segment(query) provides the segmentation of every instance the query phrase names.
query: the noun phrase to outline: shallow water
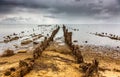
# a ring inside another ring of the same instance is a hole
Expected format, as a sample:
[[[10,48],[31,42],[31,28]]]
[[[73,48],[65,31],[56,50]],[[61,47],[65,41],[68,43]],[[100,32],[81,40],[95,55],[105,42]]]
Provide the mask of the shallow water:
[[[68,28],[71,28],[68,30],[73,32],[73,40],[78,40],[78,43],[81,44],[86,44],[85,41],[89,41],[88,42],[87,44],[98,45],[105,46],[109,46],[113,47],[120,46],[120,41],[116,40],[118,41],[110,39],[106,37],[95,36],[95,35],[90,34],[91,32],[94,33],[98,32],[99,33],[103,32],[108,33],[114,34],[120,36],[120,31],[119,33],[120,25],[102,25],[104,24],[100,25],[98,25],[94,24],[96,25],[92,25],[86,24],[88,25],[74,25],[76,26],[72,25],[69,25]],[[75,31],[71,29],[80,29],[78,30],[80,31]]]
[[[1,25],[0,28],[0,41],[3,41],[5,39],[2,37],[13,34],[14,33],[18,34],[18,36],[23,36],[23,37],[17,40],[12,41],[7,43],[0,43],[0,53],[4,51],[4,50],[9,48],[10,49],[16,50],[20,49],[24,49],[24,48],[33,46],[33,44],[29,44],[27,45],[21,46],[21,41],[24,39],[28,38],[32,39],[30,35],[31,34],[35,33],[36,34],[41,34],[45,36],[47,36],[47,34],[51,34],[52,30],[50,29],[55,28],[53,26],[45,27],[47,26],[38,27],[38,25]],[[39,42],[45,38],[43,37],[37,40],[35,41],[39,41]],[[12,45],[16,45],[20,47],[18,48],[16,48]],[[20,33],[23,31],[24,31],[24,33]]]
[[[90,44],[94,45],[107,46],[113,47],[120,46],[120,41],[113,40],[106,37],[101,37],[93,35],[90,34],[90,32],[94,33],[96,32],[100,33],[102,32],[114,34],[120,36],[120,30],[119,32],[120,26],[120,25],[112,24],[98,24],[100,25],[94,24],[75,24],[69,25],[71,24],[66,24],[66,25],[68,29],[68,30],[73,32],[73,40],[78,40],[77,44]],[[24,36],[24,37],[18,40],[7,43],[0,43],[0,52],[2,52],[6,49],[8,48],[16,50],[14,46],[12,45],[17,45],[21,48],[28,47],[28,46],[32,46],[32,44],[27,45],[25,46],[21,46],[20,44],[21,40],[22,40],[26,38],[30,38],[30,36],[29,35],[34,33],[38,34],[42,34],[46,36],[48,35],[46,34],[51,34],[52,30],[54,29],[55,25],[49,26],[50,27],[41,26],[43,27],[38,27],[38,25],[0,25],[0,41],[3,41],[3,37],[11,34],[16,33],[20,35],[20,36]],[[61,28],[60,31],[57,33],[56,38],[57,40],[58,36],[60,39],[63,35],[63,31]],[[40,39],[37,40],[39,41],[44,40],[42,39],[44,38],[40,38]],[[74,31],[74,29],[78,29],[80,31]],[[22,34],[21,31],[25,31],[26,32]],[[85,41],[88,41],[88,43],[85,43]],[[34,29],[36,31],[33,31],[33,27]],[[63,37],[61,40],[63,41]],[[61,25],[60,25],[61,27],[63,26]]]

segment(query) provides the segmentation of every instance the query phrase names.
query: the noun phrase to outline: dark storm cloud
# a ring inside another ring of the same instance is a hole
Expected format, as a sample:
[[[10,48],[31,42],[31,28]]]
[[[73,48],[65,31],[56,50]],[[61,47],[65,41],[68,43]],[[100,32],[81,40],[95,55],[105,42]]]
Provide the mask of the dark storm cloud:
[[[16,7],[23,7],[36,8],[48,8],[46,5],[42,4],[36,2],[36,0],[0,0],[0,6],[4,7],[2,6],[10,8],[7,6]]]
[[[29,9],[27,10],[33,9],[35,10],[31,13],[36,13],[36,11],[39,12],[37,11],[42,11],[42,9],[43,9],[49,13],[53,14],[53,15],[57,14],[61,14],[62,13],[66,14],[66,16],[77,16],[75,17],[84,16],[89,17],[96,16],[100,14],[105,14],[109,16],[111,16],[118,15],[120,12],[120,0],[0,0],[0,13],[7,13],[14,12],[18,12],[20,11],[15,11],[16,7],[21,9],[25,8]],[[46,17],[54,18],[54,16],[48,16]],[[104,18],[108,18],[110,17],[102,17]],[[111,15],[108,15],[109,14]],[[104,15],[103,15],[104,16],[106,16]]]
[[[120,5],[120,0],[118,0],[117,1]]]
[[[46,6],[46,5],[35,2],[37,1],[31,0],[0,0],[0,13],[5,13],[14,12],[15,8],[17,8],[17,7],[22,9],[23,8],[31,8],[35,9],[40,8],[45,8],[43,9],[48,8],[50,8]]]

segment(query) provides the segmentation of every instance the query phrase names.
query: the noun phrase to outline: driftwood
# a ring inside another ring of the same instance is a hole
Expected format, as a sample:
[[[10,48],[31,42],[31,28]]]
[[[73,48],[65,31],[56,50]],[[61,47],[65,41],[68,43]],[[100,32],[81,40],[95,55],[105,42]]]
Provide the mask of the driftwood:
[[[88,68],[91,64],[92,63],[81,63],[79,67],[80,69],[81,67],[82,72],[86,72]]]
[[[29,71],[33,69],[34,61],[35,60],[31,60],[28,64],[26,61],[22,60],[19,62],[19,67],[16,71],[15,69],[15,72],[11,73],[10,77],[22,77],[28,73],[31,72]]]
[[[41,56],[42,53],[45,49],[46,48],[48,47],[51,41],[53,41],[53,39],[58,31],[60,27],[59,27],[55,30],[54,30],[49,38],[45,37],[44,40],[45,41],[43,41],[39,44],[37,46],[34,50],[33,53],[33,58],[36,59]]]
[[[77,63],[83,63],[84,62],[83,57],[80,50],[78,45],[73,45],[73,51],[72,51],[74,56],[76,57],[77,61]]]
[[[99,62],[97,60],[93,60],[93,62],[88,68],[85,74],[85,77],[87,77],[91,76],[95,73],[98,74],[98,66]]]
[[[33,58],[36,59],[40,56],[41,56],[43,49],[42,51],[42,47],[39,47],[39,45],[34,49],[33,54]]]
[[[76,54],[75,54],[77,58],[77,63],[83,63],[84,62],[83,57],[80,50],[78,48],[76,51]]]
[[[98,68],[99,62],[97,60],[93,60],[93,62],[91,63],[83,63],[79,65],[81,66],[79,66],[85,74],[85,76],[83,77],[88,77],[92,76],[93,77],[98,76]]]

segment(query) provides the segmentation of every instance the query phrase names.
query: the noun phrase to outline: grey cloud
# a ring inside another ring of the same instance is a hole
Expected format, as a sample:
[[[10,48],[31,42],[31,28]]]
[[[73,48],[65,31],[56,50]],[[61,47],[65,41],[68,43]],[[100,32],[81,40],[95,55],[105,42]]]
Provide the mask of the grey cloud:
[[[46,12],[53,14],[50,16],[44,16],[46,17],[55,18],[54,14],[55,15],[60,15],[62,16],[61,12],[62,13],[63,13],[67,16],[74,16],[79,17],[84,16],[89,17],[93,17],[95,16],[96,18],[98,14],[98,17],[98,18],[102,18],[102,17],[99,17],[99,14],[105,13],[103,12],[110,14],[109,16],[113,16],[113,17],[119,14],[120,12],[120,0],[1,0],[0,3],[0,13],[5,13],[16,12],[15,9],[17,7],[22,9],[23,8],[27,8],[28,10],[33,9],[35,10],[31,13],[36,13],[36,11],[44,11],[42,10],[48,11]],[[103,15],[103,18],[103,19],[106,18],[110,18],[108,17],[107,17]]]
[[[1,0],[0,3],[0,13],[7,13],[14,12],[15,8],[18,7],[22,9],[23,8],[33,8],[34,9],[42,8],[46,9],[44,8],[49,8],[49,7],[43,4],[37,3],[36,1],[32,0]]]
[[[31,18],[27,18],[19,17],[7,17],[3,19],[2,18],[1,22],[8,22],[6,23],[11,22],[17,22],[26,21],[24,22],[31,20]]]
[[[8,7],[9,8],[8,6],[13,7],[23,7],[36,8],[49,8],[45,5],[37,2],[37,0],[1,0],[0,2],[0,6]]]
[[[52,18],[58,18],[56,16],[50,15],[46,15],[43,17]]]
[[[21,17],[19,16],[17,17],[7,17],[0,20],[0,24],[21,24],[30,23],[32,20],[32,18]],[[29,21],[30,21],[30,22],[29,23]]]

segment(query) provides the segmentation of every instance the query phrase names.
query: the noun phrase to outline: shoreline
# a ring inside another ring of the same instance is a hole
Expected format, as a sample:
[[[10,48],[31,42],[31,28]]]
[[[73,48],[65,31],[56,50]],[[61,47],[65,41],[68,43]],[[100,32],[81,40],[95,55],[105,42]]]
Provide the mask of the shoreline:
[[[34,42],[35,45],[31,45],[33,46],[30,49],[29,44],[26,45],[26,43],[30,43],[29,42],[29,39],[27,42],[25,41],[25,45],[27,46],[26,50],[22,49],[20,50],[16,53],[12,50],[7,49],[3,57],[0,57],[0,76],[3,77],[20,77],[18,76],[27,77],[47,77],[65,77],[69,75],[71,76],[69,77],[74,77],[72,76],[79,77],[85,76],[87,77],[91,76],[96,77],[96,76],[103,77],[119,77],[120,75],[120,56],[119,47],[117,47],[117,49],[112,47],[104,46],[91,45],[86,42],[84,45],[80,44],[82,45],[74,44],[72,41],[72,32],[69,32],[63,24],[63,36],[64,38],[56,36],[56,35],[61,28],[59,26],[54,30],[50,36],[44,38],[44,40],[40,42]],[[56,38],[55,40],[53,39]]]
[[[116,74],[120,76],[120,71],[119,73],[120,68],[119,70],[120,66],[119,67],[120,63],[120,59],[114,59],[107,56],[102,55],[99,53],[97,53],[93,51],[89,50],[90,47],[87,48],[89,49],[86,49],[87,47],[84,48],[80,46],[80,48],[82,52],[82,54],[84,57],[85,62],[90,63],[91,63],[91,61],[95,58],[97,58],[100,64],[101,71],[100,69],[101,74],[106,76],[107,77],[112,77],[108,74],[110,73],[114,73],[111,75],[118,73]],[[24,60],[32,57],[32,53],[34,52],[30,51],[32,52],[22,53],[18,53],[10,57],[3,57],[1,58],[0,56],[0,63],[3,62],[3,64],[0,64],[0,70],[2,74],[6,69],[7,69],[11,67],[17,67],[19,62],[19,60]],[[64,53],[65,51],[62,50],[67,49],[68,48],[64,45],[59,45],[59,43],[54,42],[51,46],[46,49],[45,50],[43,54],[46,53],[50,55],[50,52],[52,56],[53,53],[51,53],[52,50],[55,54],[57,50],[57,54],[58,53],[66,54]],[[31,77],[36,74],[35,73],[35,71],[32,76],[29,72],[25,77],[29,77],[29,76]],[[57,46],[58,47],[60,47],[56,50],[55,50]],[[4,62],[8,62],[6,63],[4,65]],[[65,53],[67,54],[69,54],[69,53]],[[64,52],[60,52],[62,51],[63,51]],[[0,75],[2,75],[1,73]],[[115,77],[117,77],[116,75]],[[2,70],[3,69],[5,70]]]

